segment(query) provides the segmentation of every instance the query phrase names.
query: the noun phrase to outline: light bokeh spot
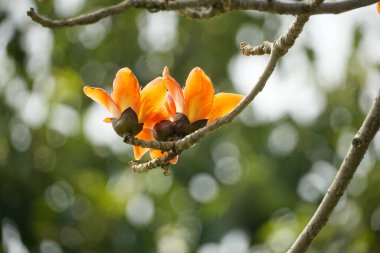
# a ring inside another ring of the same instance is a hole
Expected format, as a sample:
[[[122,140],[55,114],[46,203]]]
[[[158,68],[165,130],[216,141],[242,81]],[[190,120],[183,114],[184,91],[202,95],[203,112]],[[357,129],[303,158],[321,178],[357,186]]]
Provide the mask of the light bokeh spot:
[[[72,136],[78,134],[79,130],[79,116],[78,112],[71,107],[61,104],[59,104],[54,107],[53,107],[49,124],[50,128],[66,136]]]
[[[76,14],[81,10],[84,5],[86,1],[86,0],[53,0],[55,11],[59,17],[67,17],[72,16]]]
[[[198,249],[196,253],[220,253],[220,245],[217,243],[207,243],[202,245],[201,245]]]
[[[280,156],[284,156],[288,154],[293,151],[297,144],[298,140],[298,133],[296,129],[290,124],[282,124],[271,131],[271,132],[268,139],[268,145],[271,152],[275,154]]]
[[[101,43],[105,37],[107,33],[107,31],[111,25],[111,21],[108,17],[108,19],[104,19],[94,24],[88,25],[80,28],[77,35],[79,39],[79,40],[83,45],[85,47],[89,49],[94,49],[98,47]]]
[[[75,193],[73,187],[67,182],[63,180],[60,180],[47,188],[45,192],[45,199],[49,207],[53,210],[57,212],[62,212],[64,211],[72,205],[75,201]]]
[[[29,253],[28,249],[26,247],[23,243],[19,232],[16,226],[9,220],[4,218],[3,217],[1,226],[2,242],[2,246],[5,253]]]
[[[171,175],[167,176],[163,176],[161,170],[153,170],[148,173],[148,174],[146,178],[146,183],[147,189],[151,194],[158,195],[162,195],[166,193],[171,188],[173,181],[173,176]]]
[[[352,121],[352,115],[350,111],[347,108],[343,107],[337,107],[339,108],[334,108],[330,115],[330,125],[334,130],[338,131],[342,129],[344,127],[346,127],[350,125]]]
[[[40,127],[46,121],[48,114],[49,110],[47,109],[49,108],[48,103],[45,98],[45,97],[40,94],[36,92],[32,92],[25,103],[25,107],[23,108],[21,112],[21,116],[25,123],[29,126],[35,128]]]
[[[129,200],[126,207],[126,216],[131,224],[138,227],[144,227],[148,225],[152,222],[154,216],[155,210],[153,201],[150,196],[149,196],[145,194],[135,194]]]
[[[173,49],[177,42],[177,35],[178,17],[176,13],[170,12],[160,12],[153,14],[145,12],[138,17],[137,23],[139,28],[138,41],[141,48],[146,51],[167,52]]]
[[[240,229],[233,229],[228,232],[222,239],[220,245],[220,253],[247,253],[249,248],[249,238],[248,234],[244,231]]]
[[[301,178],[298,184],[297,193],[306,201],[310,202],[314,202],[323,196],[328,188],[334,177],[336,173],[336,168],[329,163],[325,161],[316,161],[312,166],[311,170]]]
[[[188,251],[188,247],[186,241],[180,236],[177,234],[172,235],[165,235],[160,238],[158,242],[158,253],[187,253]]]
[[[217,196],[218,192],[218,185],[215,179],[211,176],[205,173],[199,173],[192,177],[189,184],[189,191],[192,198],[197,201],[203,203],[207,203],[211,201]]]
[[[87,110],[84,117],[84,134],[87,139],[93,144],[99,146],[107,146],[112,149],[115,153],[125,154],[132,149],[129,145],[125,145],[122,140],[114,131],[111,124],[101,121],[106,117],[110,116],[106,111],[106,110],[99,105],[94,102]]]
[[[217,163],[219,159],[223,158],[224,157],[229,156],[237,158],[239,158],[240,153],[239,149],[234,143],[227,141],[219,141],[212,147],[211,151],[212,157],[215,163]]]
[[[296,239],[296,235],[294,231],[288,228],[284,227],[278,229],[271,234],[267,240],[268,245],[272,252],[284,252],[291,246],[292,242]]]
[[[40,253],[63,253],[63,251],[59,244],[54,241],[50,240],[43,240],[40,245]]]
[[[217,179],[222,183],[228,185],[232,185],[237,183],[240,179],[242,175],[242,168],[240,163],[239,160],[234,157],[228,156],[221,158],[216,162],[216,166],[214,168],[214,172]]]
[[[11,134],[11,143],[12,145],[17,151],[22,152],[27,151],[30,146],[32,140],[32,136],[30,131],[29,129],[25,124],[21,123],[13,123],[11,126],[10,130]]]

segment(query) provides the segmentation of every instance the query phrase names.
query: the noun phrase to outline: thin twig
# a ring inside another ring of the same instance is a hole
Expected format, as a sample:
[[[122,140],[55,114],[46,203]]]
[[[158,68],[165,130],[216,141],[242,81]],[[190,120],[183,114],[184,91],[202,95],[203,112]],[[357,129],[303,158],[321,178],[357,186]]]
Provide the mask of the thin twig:
[[[299,35],[302,31],[305,23],[309,20],[309,15],[299,15],[294,23],[285,35],[282,36],[273,43],[266,41],[264,41],[261,45],[253,47],[247,43],[243,42],[240,44],[240,48],[243,55],[249,56],[254,55],[259,55],[270,54],[275,46],[277,48],[277,52],[280,56],[284,56],[287,52],[294,44]],[[316,3],[317,1],[313,2]]]
[[[355,136],[349,149],[340,167],[338,172],[326,193],[321,203],[311,219],[304,229],[298,237],[287,253],[301,253],[306,251],[312,242],[327,222],[333,210],[346,189],[358,167],[364,156],[367,151],[369,145],[380,128],[380,91],[379,91],[373,105],[368,114],[361,127]]]
[[[139,163],[135,161],[131,161],[130,164],[131,167],[134,172],[139,173],[147,172],[155,168],[161,167],[164,171],[164,175],[169,175],[170,171],[169,170],[170,160],[174,158],[178,155],[175,151],[171,150],[164,156],[159,158],[153,159],[147,162],[140,164]]]
[[[298,37],[302,31],[304,26],[308,21],[310,16],[308,15],[298,15],[294,23],[290,28],[287,33],[286,36],[282,36],[277,40],[274,43],[273,49],[274,48],[278,49],[278,53],[280,56],[284,56],[293,45],[294,45],[295,41]],[[316,0],[314,3],[315,3],[322,0]]]
[[[189,17],[196,18],[208,18],[227,11],[234,10],[253,10],[272,13],[294,15],[336,14],[375,4],[379,0],[347,0],[335,1],[324,3],[317,8],[313,8],[310,3],[304,2],[289,2],[261,0],[236,0],[232,1],[222,0],[180,0],[169,1],[147,0],[125,0],[118,4],[102,8],[93,12],[66,19],[52,19],[38,15],[32,7],[27,14],[31,19],[45,27],[55,28],[91,24],[96,22],[102,19],[122,12],[130,8],[142,8],[153,12],[160,11],[181,11],[187,13]],[[201,7],[211,10],[205,13],[195,11]]]

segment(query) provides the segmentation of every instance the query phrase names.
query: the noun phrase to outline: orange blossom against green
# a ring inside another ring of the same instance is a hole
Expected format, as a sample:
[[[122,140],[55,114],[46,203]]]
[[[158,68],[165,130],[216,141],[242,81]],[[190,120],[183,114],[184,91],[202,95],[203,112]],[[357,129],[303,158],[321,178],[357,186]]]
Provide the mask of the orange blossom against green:
[[[127,68],[123,68],[117,72],[113,85],[113,91],[111,95],[107,94],[103,89],[84,86],[84,93],[107,109],[112,116],[103,120],[112,124],[115,131],[122,137],[130,136],[134,136],[139,139],[146,140],[171,141],[180,139],[189,134],[215,121],[228,113],[243,99],[242,95],[227,93],[219,93],[215,95],[214,89],[210,78],[198,67],[193,69],[190,73],[186,81],[185,87],[182,89],[176,80],[170,76],[169,69],[165,67],[163,73],[163,77],[159,77],[153,80],[141,90],[138,82],[132,71]],[[134,157],[139,160],[149,149],[136,146],[134,146]],[[159,150],[150,149],[150,157],[155,158],[163,156],[165,153]],[[171,159],[171,163],[176,163],[178,158]]]

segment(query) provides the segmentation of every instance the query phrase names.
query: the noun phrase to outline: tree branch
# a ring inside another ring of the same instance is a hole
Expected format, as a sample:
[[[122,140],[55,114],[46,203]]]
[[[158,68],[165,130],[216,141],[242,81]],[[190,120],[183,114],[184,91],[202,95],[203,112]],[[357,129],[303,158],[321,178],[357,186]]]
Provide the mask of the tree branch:
[[[151,148],[163,150],[169,150],[177,154],[178,154],[188,149],[212,132],[229,123],[239,115],[254,99],[262,90],[271,75],[272,74],[279,59],[286,54],[289,49],[293,46],[295,41],[298,37],[309,18],[308,15],[297,16],[295,21],[289,29],[273,43],[267,43],[271,48],[270,58],[261,76],[251,91],[231,112],[220,118],[211,124],[204,127],[187,136],[180,140],[171,142],[149,141],[140,140],[130,136],[124,137],[124,142],[130,144],[147,148]],[[141,172],[145,172],[157,167],[155,159],[142,164],[133,163],[134,167],[138,165],[142,167]],[[318,0],[312,3],[315,6],[324,0]]]
[[[299,15],[331,14],[338,14],[374,4],[379,0],[345,0],[326,2],[322,4],[314,9],[312,8],[310,3],[306,2],[288,2],[278,1],[256,0],[235,0],[230,8],[238,10],[254,10],[264,12],[274,13],[278,14]]]
[[[170,173],[169,164],[170,166],[170,160],[174,158],[179,154],[172,150],[171,150],[164,156],[160,158],[153,159],[145,163],[140,164],[135,161],[131,161],[130,163],[130,167],[131,165],[133,171],[137,173],[141,173],[150,171],[152,169],[160,167],[164,170],[164,175],[169,175]]]
[[[184,10],[179,10],[179,13],[184,16],[191,19],[207,19],[216,16],[225,12],[223,9],[224,8],[214,8],[216,7],[207,8],[201,7],[203,8],[198,8],[192,9],[188,8]]]
[[[336,14],[367,6],[375,3],[379,0],[343,0],[323,3],[318,8],[313,8],[310,3],[302,2],[289,2],[261,0],[236,0],[232,1],[224,0],[176,0],[172,1],[146,0],[125,0],[118,4],[102,8],[93,12],[66,19],[52,19],[41,16],[32,8],[26,13],[31,19],[45,27],[55,28],[91,24],[112,15],[118,14],[130,8],[142,8],[153,12],[160,11],[179,11],[191,18],[208,18],[230,10],[253,10],[272,13],[294,15]],[[201,6],[208,11],[200,11]]]
[[[38,15],[32,7],[27,13],[27,14],[32,20],[40,24],[45,27],[56,28],[90,24],[95,23],[100,20],[109,16],[121,13],[127,9],[134,7],[135,8],[142,8],[152,12],[174,10],[183,10],[187,8],[194,8],[208,6],[212,6],[220,0],[192,0],[170,1],[144,0],[124,0],[118,4],[102,8],[93,12],[66,19],[52,19]]]
[[[288,251],[286,253],[298,253],[305,252],[318,234],[327,222],[333,210],[346,189],[365,154],[371,141],[379,130],[380,126],[380,91],[379,91],[373,105],[368,114],[361,127],[355,136],[349,149],[340,167],[338,172],[318,208],[309,222]]]

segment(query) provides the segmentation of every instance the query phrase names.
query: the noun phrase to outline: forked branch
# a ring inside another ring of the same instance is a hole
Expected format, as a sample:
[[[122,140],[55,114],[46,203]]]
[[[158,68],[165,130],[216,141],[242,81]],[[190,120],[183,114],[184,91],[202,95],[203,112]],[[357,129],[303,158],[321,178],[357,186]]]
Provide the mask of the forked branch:
[[[200,129],[180,140],[171,142],[149,141],[140,140],[133,137],[127,137],[123,140],[129,144],[147,148],[152,148],[166,151],[170,151],[174,154],[178,154],[188,149],[212,132],[229,123],[239,115],[254,99],[261,91],[272,74],[279,59],[286,54],[289,49],[293,46],[295,41],[298,37],[309,18],[307,15],[297,16],[295,21],[286,33],[279,37],[275,42],[271,43],[267,42],[267,46],[270,47],[270,58],[261,76],[251,91],[231,112],[215,121],[215,122]],[[166,168],[169,164],[170,157],[165,156],[163,159],[157,159],[141,164],[134,162],[131,165],[134,171],[148,171],[159,166]]]

